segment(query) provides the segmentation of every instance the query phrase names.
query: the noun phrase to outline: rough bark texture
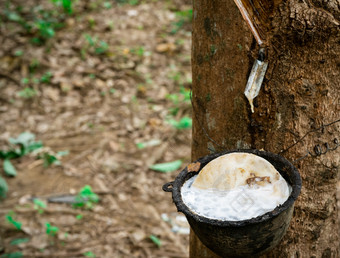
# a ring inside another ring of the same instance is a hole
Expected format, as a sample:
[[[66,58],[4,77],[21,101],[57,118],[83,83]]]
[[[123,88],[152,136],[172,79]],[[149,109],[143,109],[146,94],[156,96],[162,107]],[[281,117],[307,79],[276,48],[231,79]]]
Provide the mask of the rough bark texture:
[[[276,153],[280,153],[291,161],[295,161],[309,151],[315,156],[315,145],[320,144],[324,153],[324,143],[329,143],[329,147],[335,146],[334,138],[340,138],[340,122],[327,126],[323,126],[340,118],[340,100],[339,96],[340,74],[339,2],[335,0],[324,1],[320,0],[304,1],[294,0],[284,1],[275,9],[271,21],[271,32],[267,39],[269,67],[259,95],[255,100],[255,114],[251,113],[249,105],[243,94],[249,72],[258,51],[256,43],[232,0],[194,0],[192,60],[193,72],[193,160],[212,152],[224,149],[247,148],[263,149]],[[295,163],[301,174],[303,181],[303,189],[295,207],[295,211],[288,232],[282,241],[267,257],[339,257],[339,209],[336,201],[337,181],[339,180],[340,148],[316,157],[309,156]],[[191,232],[190,257],[218,257],[201,243],[197,237]]]

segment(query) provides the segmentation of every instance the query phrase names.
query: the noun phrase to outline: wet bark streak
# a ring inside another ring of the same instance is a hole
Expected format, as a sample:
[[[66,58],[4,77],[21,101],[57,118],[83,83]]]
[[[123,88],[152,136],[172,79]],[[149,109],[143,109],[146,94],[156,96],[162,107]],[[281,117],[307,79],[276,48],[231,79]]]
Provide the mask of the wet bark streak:
[[[272,29],[270,37],[270,46],[268,50],[269,66],[261,91],[255,102],[255,114],[250,113],[250,108],[243,95],[244,89],[252,62],[257,50],[251,47],[251,35],[232,1],[221,1],[195,0],[193,28],[193,96],[194,112],[198,115],[194,118],[192,159],[208,154],[208,147],[212,146],[217,150],[222,149],[210,141],[201,129],[203,125],[211,137],[226,149],[250,147],[267,150],[278,153],[295,142],[307,132],[339,118],[340,110],[339,88],[340,80],[339,2],[335,0],[324,1],[320,0],[293,0],[281,2],[272,18]],[[290,229],[278,247],[266,257],[339,257],[339,212],[336,202],[336,184],[339,179],[340,156],[339,149],[316,158],[309,157],[296,164],[303,179],[303,189],[297,203]],[[295,160],[305,154],[307,150],[312,150],[315,145],[331,141],[336,137],[340,138],[340,122],[325,129],[311,134],[293,148],[283,154],[288,159]],[[203,246],[192,233],[191,238],[191,257],[215,257],[212,253]],[[237,44],[243,45],[241,52]]]

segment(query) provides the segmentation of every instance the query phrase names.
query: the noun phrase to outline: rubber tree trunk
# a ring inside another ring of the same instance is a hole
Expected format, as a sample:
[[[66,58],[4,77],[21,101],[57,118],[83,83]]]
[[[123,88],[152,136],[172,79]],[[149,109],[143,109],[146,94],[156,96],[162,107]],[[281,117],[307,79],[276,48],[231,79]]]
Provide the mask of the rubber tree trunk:
[[[340,257],[339,232],[339,210],[336,199],[337,183],[339,179],[340,147],[323,155],[318,155],[326,150],[324,143],[329,143],[329,148],[335,149],[340,130],[340,103],[339,95],[340,81],[340,69],[339,6],[335,0],[324,1],[320,0],[305,1],[293,0],[284,1],[274,10],[271,19],[271,30],[268,39],[267,58],[269,65],[259,96],[255,100],[255,113],[251,112],[249,104],[243,93],[253,63],[259,50],[257,44],[233,1],[229,0],[194,0],[193,15],[192,65],[193,73],[193,130],[192,159],[194,160],[211,152],[239,148],[254,148],[279,153],[295,163],[301,174],[303,181],[303,189],[295,207],[294,215],[289,229],[283,240],[267,257]],[[191,231],[190,242],[190,257],[218,257],[204,246]],[[308,152],[312,152],[305,159],[297,160]]]

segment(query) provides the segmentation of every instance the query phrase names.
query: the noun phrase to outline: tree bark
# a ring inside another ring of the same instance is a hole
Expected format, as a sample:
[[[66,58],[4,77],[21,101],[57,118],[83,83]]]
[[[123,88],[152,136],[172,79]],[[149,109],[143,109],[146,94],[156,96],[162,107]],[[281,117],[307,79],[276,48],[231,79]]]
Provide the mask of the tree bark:
[[[319,0],[292,0],[284,1],[272,12],[270,33],[267,38],[267,58],[269,65],[259,96],[255,100],[255,113],[251,112],[249,104],[243,93],[253,63],[257,55],[259,48],[237,8],[232,0],[195,0],[193,8],[193,31],[192,60],[193,82],[193,128],[192,159],[195,160],[212,152],[238,148],[256,148],[278,153],[295,162],[303,181],[303,188],[296,204],[293,218],[289,230],[279,245],[265,257],[340,257],[339,230],[339,208],[336,201],[337,183],[339,179],[340,147],[335,149],[340,130],[340,103],[339,93],[340,81],[340,69],[339,6],[336,0],[323,1]],[[201,243],[192,231],[190,241],[190,257],[218,257]],[[324,143],[328,143],[333,150],[321,155],[326,149]],[[308,151],[312,154],[299,161]]]

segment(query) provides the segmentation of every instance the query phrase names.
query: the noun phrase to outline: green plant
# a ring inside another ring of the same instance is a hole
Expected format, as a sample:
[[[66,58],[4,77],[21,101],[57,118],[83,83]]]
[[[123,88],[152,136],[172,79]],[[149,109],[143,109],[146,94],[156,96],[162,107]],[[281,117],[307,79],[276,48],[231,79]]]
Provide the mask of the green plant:
[[[28,99],[33,97],[37,95],[37,91],[34,89],[30,87],[25,87],[24,89],[18,92],[18,96],[23,98]]]
[[[103,53],[107,52],[108,48],[109,48],[108,44],[104,41],[101,40],[95,48],[95,53],[99,55],[101,54],[105,54]]]
[[[43,164],[44,167],[46,168],[50,166],[51,165],[61,165],[60,157],[70,154],[69,153],[68,151],[60,151],[56,153],[56,154],[51,151],[48,152],[45,152],[39,155],[38,157],[44,161]]]
[[[35,58],[31,60],[29,66],[29,70],[30,74],[34,74],[36,70],[40,67],[40,63],[38,59]]]
[[[160,248],[162,244],[160,239],[154,235],[150,235],[149,237],[154,244],[159,248]]]
[[[12,211],[10,211],[6,216],[6,218],[7,222],[13,225],[16,229],[21,230],[22,224],[21,222],[17,221],[14,219],[15,213]]]
[[[46,228],[46,233],[47,235],[52,237],[56,236],[59,231],[59,228],[55,226],[53,226],[48,222],[45,224]]]
[[[174,107],[170,108],[170,114],[173,116],[177,115],[180,106],[178,106],[182,103],[190,104],[191,100],[191,91],[182,86],[180,86],[180,90],[179,93],[166,94],[166,98],[169,100],[174,104]]]
[[[138,5],[139,1],[140,0],[130,0],[127,2],[131,5]]]
[[[175,160],[177,161],[163,163],[155,164],[151,166],[150,165],[150,169],[164,173],[172,172],[175,171],[181,167],[182,163],[182,161],[180,160]]]
[[[116,0],[117,3],[122,4],[137,5],[139,4],[139,0]]]
[[[177,129],[188,129],[192,127],[192,119],[186,116],[182,118],[178,121],[174,119],[171,119],[173,118],[167,120],[167,122]]]
[[[34,208],[34,209],[38,211],[39,214],[42,214],[47,207],[47,204],[43,201],[37,198],[35,198],[34,200],[33,198]]]
[[[4,11],[4,15],[9,21],[16,22],[24,26],[25,22],[25,21],[20,15],[20,14],[15,11],[9,10],[8,6]]]
[[[44,161],[43,165],[45,166],[43,167],[47,167],[53,164],[60,165],[60,162],[57,157],[48,153],[44,153],[42,156],[43,161]]]
[[[5,198],[8,191],[8,186],[5,179],[4,178],[0,176],[0,198]]]
[[[53,76],[52,72],[49,71],[47,72],[41,76],[40,81],[40,82],[45,83],[50,83],[50,81]]]
[[[62,6],[64,10],[67,14],[73,14],[72,0],[52,0],[52,2],[58,6]]]
[[[103,3],[103,7],[107,9],[111,9],[112,7],[112,3],[110,1],[106,1]]]
[[[28,132],[25,132],[20,134],[17,138],[9,138],[9,142],[12,146],[7,150],[0,150],[0,159],[4,159],[3,166],[3,170],[7,176],[16,176],[17,173],[15,167],[11,164],[11,159],[19,158],[33,151],[43,147],[42,143],[39,141],[35,141],[35,135]],[[0,176],[0,197],[5,198],[8,190],[8,187],[4,178]]]
[[[29,15],[22,16],[18,13],[19,9],[11,10],[10,1],[9,3],[4,11],[4,16],[10,21],[15,22],[21,25],[25,30],[27,34],[33,35],[31,42],[35,44],[41,44],[55,35],[56,31],[65,25],[61,22],[65,19],[65,15],[61,14],[55,9],[51,10],[42,8],[42,6],[38,5],[31,9]],[[72,0],[50,0],[57,6],[61,6],[66,14],[73,14]]]
[[[175,72],[177,71],[172,71],[168,76],[169,78],[173,80],[173,81],[178,83],[180,81],[181,77],[181,73],[179,71]]]
[[[45,20],[44,20],[39,19],[34,22],[34,25],[37,29],[39,33],[40,38],[44,40],[51,38],[55,35],[55,27],[53,23],[49,21]]]
[[[161,140],[157,139],[153,139],[151,140],[150,140],[146,142],[141,142],[136,144],[137,148],[139,149],[143,149],[149,147],[160,145],[162,143]]]
[[[144,47],[140,46],[140,47],[133,48],[129,51],[134,54],[135,54],[140,57],[143,57],[145,55],[145,51]]]
[[[90,251],[88,251],[82,254],[86,257],[92,257],[93,258],[97,256],[92,252]]]
[[[0,258],[19,258],[23,257],[23,253],[21,252],[12,252],[14,253],[9,253],[5,254],[7,253],[1,255]]]
[[[10,138],[9,141],[12,146],[8,151],[2,150],[0,150],[0,158],[5,160],[4,161],[3,166],[6,174],[11,176],[15,176],[16,172],[14,167],[11,163],[10,160],[15,158],[19,158],[33,151],[42,147],[43,146],[41,142],[39,141],[35,141],[35,135],[28,132],[25,132],[21,134],[16,138]],[[15,146],[19,146],[19,148],[15,148]]]
[[[24,51],[22,50],[16,50],[14,53],[14,55],[18,57],[23,55],[24,53]]]
[[[191,101],[191,91],[182,86],[180,88],[180,93],[183,97],[183,101],[187,102],[188,103],[192,102]]]
[[[77,220],[81,220],[83,217],[83,215],[82,214],[78,214],[76,217]]]
[[[73,205],[74,208],[81,208],[92,209],[92,208],[94,204],[99,202],[99,198],[98,195],[93,192],[91,186],[87,185],[83,187],[75,198],[75,202]]]
[[[93,29],[95,26],[96,22],[94,18],[93,17],[89,17],[88,19],[88,23],[89,23],[91,29]]]
[[[17,174],[16,170],[12,164],[9,159],[5,159],[3,163],[3,168],[6,174],[6,175],[11,176],[16,176]]]
[[[91,49],[95,52],[94,53],[99,55],[104,54],[108,51],[109,47],[107,43],[106,42],[102,40],[98,40],[98,38],[97,37],[93,37],[88,34],[85,34],[84,36],[88,43],[88,47],[83,47],[82,50],[84,52],[86,52],[87,49]],[[82,55],[84,54],[83,52]]]
[[[189,24],[192,22],[192,17],[193,13],[192,9],[187,9],[189,10],[180,11],[176,12],[177,21],[172,24],[173,29],[172,27],[171,33],[174,34],[178,32],[184,25]]]
[[[24,84],[28,84],[30,82],[29,78],[24,77],[23,79],[22,77],[21,83]]]
[[[29,238],[19,238],[12,240],[10,243],[10,245],[18,245],[20,244],[29,242]]]

